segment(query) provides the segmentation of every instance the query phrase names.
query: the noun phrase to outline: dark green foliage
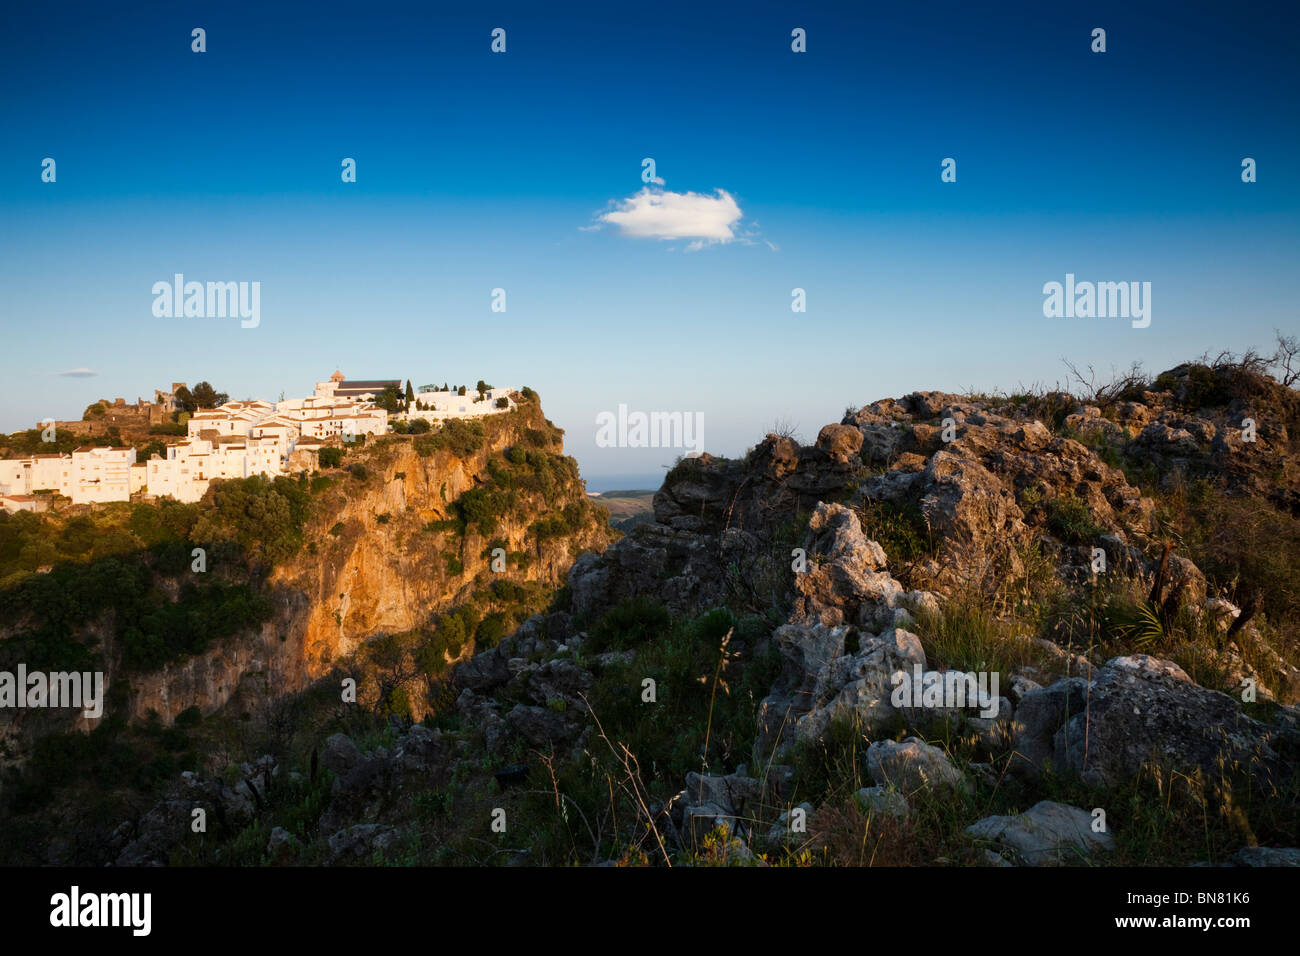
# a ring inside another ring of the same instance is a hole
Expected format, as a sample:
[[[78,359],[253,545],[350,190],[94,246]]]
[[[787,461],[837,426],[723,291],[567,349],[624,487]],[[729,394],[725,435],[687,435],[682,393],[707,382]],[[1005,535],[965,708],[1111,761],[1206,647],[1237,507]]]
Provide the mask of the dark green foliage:
[[[591,634],[624,634],[624,646],[636,647],[638,655],[634,663],[603,668],[590,694],[591,707],[610,739],[626,744],[642,768],[653,767],[656,779],[680,780],[687,772],[708,767],[713,773],[749,759],[757,726],[758,703],[767,694],[780,668],[778,653],[735,655],[744,623],[725,609],[712,611],[693,621],[670,621],[667,612],[648,603],[629,602],[612,609]],[[656,703],[641,702],[640,683],[647,677],[656,681]]]
[[[339,467],[342,462],[344,453],[342,448],[338,447],[325,447],[318,450],[318,463],[321,468],[332,468]]]
[[[296,482],[284,477],[268,479],[261,476],[215,483],[209,493],[210,497],[194,527],[195,541],[212,543],[231,542],[251,560],[276,563],[296,553],[302,544],[302,529],[308,516],[310,497]]]
[[[1089,508],[1085,501],[1073,494],[1066,494],[1046,501],[1048,527],[1056,537],[1069,544],[1086,544],[1094,539],[1104,531],[1093,519]]]
[[[417,438],[415,442],[415,450],[421,457],[427,457],[436,451],[446,450],[458,458],[467,458],[483,447],[485,434],[482,422],[474,420],[451,419],[444,422],[437,432]]]
[[[551,515],[536,522],[529,529],[537,538],[539,542],[553,538],[567,536],[581,529],[588,519],[591,507],[586,499],[566,504],[560,513]]]
[[[865,535],[879,543],[885,552],[891,569],[897,574],[904,574],[907,565],[936,555],[939,546],[917,502],[910,501],[897,505],[885,502],[875,502],[868,504],[862,513],[862,527]]]
[[[1181,383],[1170,371],[1158,376],[1153,386],[1155,390],[1173,392],[1178,405],[1187,411],[1196,411],[1205,407],[1226,405],[1235,397],[1230,374],[1203,364],[1194,364],[1186,367]]]
[[[510,492],[491,486],[484,486],[471,489],[460,496],[453,506],[456,513],[467,528],[474,527],[484,536],[494,534],[497,528],[499,517],[511,511],[516,505],[515,496]]]
[[[624,601],[615,606],[591,629],[587,644],[587,652],[593,654],[612,649],[618,650],[637,647],[664,633],[670,624],[670,612],[661,604],[643,595]]]
[[[65,430],[58,430],[55,434],[53,442],[43,442],[42,429],[28,429],[0,438],[0,448],[4,448],[4,458],[23,457],[35,454],[69,453],[84,443],[84,437]]]
[[[502,612],[493,612],[486,615],[475,631],[476,650],[484,650],[494,648],[506,634],[506,615]]]

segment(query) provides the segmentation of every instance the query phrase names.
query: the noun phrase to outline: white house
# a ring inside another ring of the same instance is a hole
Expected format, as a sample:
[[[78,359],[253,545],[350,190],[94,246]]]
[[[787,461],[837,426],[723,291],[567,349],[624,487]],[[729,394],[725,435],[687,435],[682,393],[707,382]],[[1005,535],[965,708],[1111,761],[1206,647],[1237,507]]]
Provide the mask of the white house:
[[[72,482],[70,491],[60,492],[68,495],[75,504],[95,502],[126,501],[130,499],[131,467],[135,464],[136,452],[133,448],[94,447],[87,446],[75,450],[72,454]]]
[[[71,454],[53,454],[35,455],[27,458],[0,461],[0,494],[26,496],[38,491],[51,491],[68,497],[76,504],[129,500],[132,489],[132,472],[136,456],[135,449],[103,446],[85,446],[77,449]]]
[[[418,392],[408,411],[400,417],[408,421],[414,418],[423,418],[430,421],[439,421],[452,418],[473,418],[507,411],[516,406],[509,396],[513,389],[507,388],[493,388],[486,391],[484,399],[479,400],[479,393],[473,389],[467,389],[467,394],[462,396],[455,391],[430,390]],[[497,403],[499,399],[505,399],[506,404],[499,408]]]

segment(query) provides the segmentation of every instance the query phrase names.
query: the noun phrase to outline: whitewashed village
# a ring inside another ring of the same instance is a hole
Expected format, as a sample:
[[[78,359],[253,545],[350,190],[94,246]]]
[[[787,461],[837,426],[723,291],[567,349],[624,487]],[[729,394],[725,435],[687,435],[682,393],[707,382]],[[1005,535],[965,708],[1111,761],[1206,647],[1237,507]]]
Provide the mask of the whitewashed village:
[[[44,510],[55,493],[80,504],[171,498],[181,502],[199,502],[214,480],[290,474],[315,469],[320,448],[387,434],[394,425],[422,420],[434,429],[448,419],[473,418],[505,412],[515,407],[511,389],[486,386],[482,388],[422,386],[400,411],[388,411],[377,402],[388,389],[401,390],[401,380],[349,380],[338,370],[328,380],[316,383],[312,396],[271,402],[262,400],[228,401],[183,417],[187,435],[166,444],[164,454],[153,453],[147,461],[137,461],[137,449],[90,442],[68,453],[39,454],[0,460],[0,506],[7,512]],[[155,391],[155,403],[139,402],[129,410],[147,406],[151,419],[158,411],[178,413],[176,395],[185,383],[173,383],[171,392]]]

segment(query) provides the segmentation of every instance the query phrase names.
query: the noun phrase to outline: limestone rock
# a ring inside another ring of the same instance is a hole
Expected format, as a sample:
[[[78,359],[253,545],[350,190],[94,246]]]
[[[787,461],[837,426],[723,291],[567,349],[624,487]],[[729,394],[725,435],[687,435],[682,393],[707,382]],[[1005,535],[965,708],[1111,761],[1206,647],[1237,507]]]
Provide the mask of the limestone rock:
[[[1107,832],[1093,832],[1091,815],[1084,810],[1054,801],[1041,801],[1022,814],[1011,816],[993,816],[982,819],[966,829],[967,835],[975,839],[991,841],[1027,865],[1033,866],[1054,865],[1083,862],[1094,852],[1114,848],[1114,837]]]

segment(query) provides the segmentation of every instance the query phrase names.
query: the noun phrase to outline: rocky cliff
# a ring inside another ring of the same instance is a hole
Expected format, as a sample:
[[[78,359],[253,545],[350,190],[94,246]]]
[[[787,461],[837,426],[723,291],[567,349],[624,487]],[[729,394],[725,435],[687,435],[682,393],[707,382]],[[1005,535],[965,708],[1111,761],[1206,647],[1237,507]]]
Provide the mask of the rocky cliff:
[[[205,653],[131,679],[130,713],[137,718],[152,710],[168,720],[190,705],[209,713],[236,698],[245,710],[264,699],[299,691],[374,636],[410,631],[426,626],[438,613],[460,605],[499,578],[517,584],[535,584],[550,592],[563,585],[571,562],[580,552],[604,550],[611,536],[605,516],[588,501],[574,461],[563,456],[562,432],[547,421],[535,399],[512,412],[484,419],[481,438],[442,444],[427,436],[390,436],[349,453],[331,485],[316,494],[300,552],[276,568],[267,581],[276,607],[273,618],[256,631],[244,633]],[[520,485],[494,503],[489,534],[480,522],[464,528],[455,508],[466,492],[497,486],[510,466],[504,455],[513,448],[528,449],[546,481]],[[581,516],[555,536],[538,536],[537,523],[566,509]],[[492,571],[492,547],[506,552],[502,571]]]

